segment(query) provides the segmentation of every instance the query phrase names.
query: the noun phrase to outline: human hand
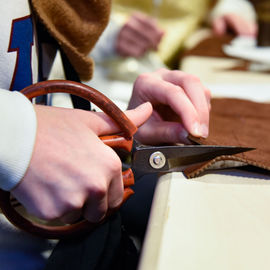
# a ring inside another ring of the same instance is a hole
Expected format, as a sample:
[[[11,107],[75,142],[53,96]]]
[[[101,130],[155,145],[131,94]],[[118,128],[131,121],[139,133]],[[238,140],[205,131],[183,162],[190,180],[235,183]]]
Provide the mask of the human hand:
[[[212,23],[212,27],[215,34],[219,35],[223,35],[230,29],[237,35],[242,35],[255,36],[257,31],[257,27],[255,23],[247,21],[244,17],[241,16],[233,13],[230,13],[213,19]]]
[[[124,56],[140,57],[144,55],[147,51],[152,50],[156,50],[164,33],[159,27],[154,19],[148,16],[141,13],[134,13],[129,19],[123,26],[120,31],[116,40],[115,48],[119,55]]]
[[[146,144],[173,143],[189,143],[187,137],[189,133],[197,137],[208,137],[210,102],[210,91],[202,85],[198,78],[178,70],[172,71],[165,69],[161,69],[155,72],[146,73],[139,76],[135,82],[132,96],[128,108],[131,109],[147,101],[151,102],[153,107],[153,113],[147,122],[141,126],[134,137],[139,141]]]
[[[23,179],[11,192],[24,206],[29,213],[39,218],[47,220],[59,218],[68,223],[75,221],[81,216],[92,222],[97,222],[104,217],[108,209],[116,208],[122,202],[123,196],[122,168],[120,159],[114,151],[100,140],[97,136],[112,134],[118,132],[119,128],[103,113],[85,112],[87,111],[41,106],[35,106],[38,123],[36,142],[29,167]],[[135,125],[139,126],[150,116],[152,109],[150,102],[126,113]]]

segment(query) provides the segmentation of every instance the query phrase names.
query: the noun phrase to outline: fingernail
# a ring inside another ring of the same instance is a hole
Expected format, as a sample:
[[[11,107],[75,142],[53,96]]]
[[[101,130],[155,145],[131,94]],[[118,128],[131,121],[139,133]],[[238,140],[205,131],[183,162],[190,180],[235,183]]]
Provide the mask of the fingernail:
[[[192,135],[196,136],[197,137],[201,137],[202,135],[200,124],[197,122],[196,121],[193,125],[192,130]]]
[[[204,138],[207,138],[209,133],[209,130],[207,125],[203,124],[200,126],[200,127],[202,135],[200,135]]]

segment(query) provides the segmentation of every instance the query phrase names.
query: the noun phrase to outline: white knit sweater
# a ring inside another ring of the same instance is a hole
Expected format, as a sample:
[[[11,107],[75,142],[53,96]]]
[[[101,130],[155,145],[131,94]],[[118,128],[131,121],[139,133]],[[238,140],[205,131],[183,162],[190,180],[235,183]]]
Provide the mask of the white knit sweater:
[[[34,145],[36,130],[36,119],[35,112],[31,103],[21,94],[16,91],[6,91],[9,90],[20,90],[29,84],[37,82],[38,75],[37,58],[37,49],[36,42],[34,38],[34,29],[30,12],[28,1],[24,0],[13,0],[1,2],[1,13],[0,22],[1,26],[0,45],[0,121],[1,130],[0,151],[0,188],[7,190],[11,190],[20,180],[24,175],[30,161]]]
[[[0,1],[0,8],[1,12],[0,21],[1,28],[0,43],[0,188],[7,190],[11,190],[23,177],[28,167],[32,154],[35,141],[37,125],[35,111],[33,106],[29,100],[22,94],[15,90],[20,90],[28,85],[38,81],[38,61],[37,44],[35,36],[35,29],[32,19],[28,0],[11,0],[9,1]],[[48,247],[48,242],[44,240],[33,237],[16,229],[0,213],[0,269],[25,269],[23,265],[28,265],[28,269],[39,269],[36,265],[41,265],[42,261],[40,255],[42,251]]]

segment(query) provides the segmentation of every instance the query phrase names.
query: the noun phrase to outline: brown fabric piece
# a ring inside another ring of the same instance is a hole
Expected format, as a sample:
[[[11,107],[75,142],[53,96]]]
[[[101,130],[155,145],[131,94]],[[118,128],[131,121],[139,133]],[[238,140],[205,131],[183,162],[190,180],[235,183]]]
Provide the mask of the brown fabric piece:
[[[210,117],[210,130],[208,139],[198,138],[191,138],[194,142],[205,145],[228,145],[246,147],[253,147],[257,149],[251,151],[238,154],[231,156],[222,156],[207,162],[195,165],[186,169],[184,173],[190,178],[197,176],[213,165],[218,162],[225,161],[243,162],[263,169],[270,170],[270,104],[264,103],[258,103],[246,100],[225,98],[213,99],[211,103],[212,107]],[[226,165],[221,163],[221,167]]]
[[[219,68],[219,70],[228,71],[233,71],[254,72],[254,70],[250,69],[250,64],[251,66],[252,61],[244,60],[240,58],[230,56],[225,54],[223,50],[223,45],[228,44],[234,39],[234,35],[226,34],[228,35],[218,36],[213,35],[211,36],[206,38],[200,42],[193,48],[184,52],[180,61],[182,61],[185,57],[192,56],[213,57],[218,58],[237,59],[238,63],[234,66],[227,68]],[[270,73],[270,70],[267,69],[263,71],[261,70],[260,69],[260,73]]]
[[[216,36],[214,35],[204,39],[192,49],[186,51],[183,55],[183,57],[190,56],[198,56],[213,57],[217,57],[228,58],[228,57],[223,51],[222,47],[224,44],[228,44],[233,40],[234,36],[232,35],[227,34],[227,35],[220,36]]]
[[[88,55],[91,50],[94,46],[108,22],[110,12],[111,0],[32,0],[32,6],[34,12],[45,26],[49,32],[59,43],[82,80],[88,80],[92,77],[93,71],[93,60]]]

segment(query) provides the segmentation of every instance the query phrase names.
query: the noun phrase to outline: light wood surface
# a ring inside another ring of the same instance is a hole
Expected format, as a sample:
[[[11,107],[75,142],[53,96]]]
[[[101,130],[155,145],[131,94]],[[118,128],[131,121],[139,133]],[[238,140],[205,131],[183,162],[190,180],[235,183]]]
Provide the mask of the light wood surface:
[[[150,219],[139,268],[141,270],[174,270],[178,269],[193,270],[217,270],[240,270],[269,269],[270,263],[270,244],[270,177],[251,173],[244,173],[238,170],[232,170],[225,173],[212,173],[189,181],[180,173],[167,174],[161,177],[158,183]]]

